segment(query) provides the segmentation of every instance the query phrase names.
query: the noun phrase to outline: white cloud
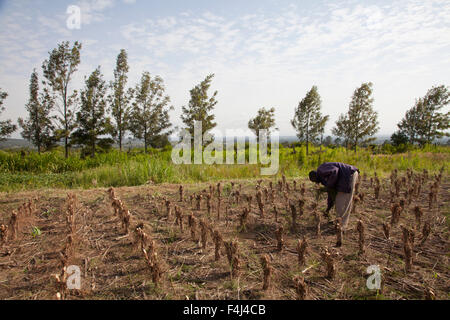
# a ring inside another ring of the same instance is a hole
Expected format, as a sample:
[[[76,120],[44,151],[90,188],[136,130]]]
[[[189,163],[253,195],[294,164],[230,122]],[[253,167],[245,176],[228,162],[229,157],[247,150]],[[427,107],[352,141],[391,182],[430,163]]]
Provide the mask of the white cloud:
[[[82,0],[77,3],[81,10],[81,20],[82,24],[88,25],[92,23],[104,21],[106,17],[102,12],[114,6],[114,0]]]
[[[146,20],[121,21],[121,25],[110,26],[108,37],[86,26],[88,36],[83,38],[82,62],[77,79],[81,83],[82,78],[100,63],[106,78],[111,78],[116,56],[121,48],[126,48],[129,54],[130,84],[135,84],[144,69],[163,77],[176,110],[171,113],[174,124],[179,124],[180,106],[188,102],[190,89],[209,73],[216,73],[212,89],[219,90],[216,116],[220,127],[238,128],[244,126],[258,108],[275,106],[277,110],[277,124],[281,129],[281,134],[293,134],[289,123],[295,106],[313,84],[318,85],[323,102],[324,112],[331,115],[328,132],[339,114],[347,108],[353,90],[363,82],[374,81],[375,109],[380,111],[382,132],[391,132],[406,109],[432,85],[449,82],[449,75],[444,71],[450,68],[448,53],[450,46],[450,2],[435,0],[425,2],[416,0],[400,1],[382,5],[354,2],[326,5],[313,10],[290,6],[278,13],[257,11],[236,16],[221,15],[212,11],[187,11],[164,16],[153,15]],[[29,77],[30,65],[39,67],[49,48],[45,41],[50,33],[65,38],[68,34],[60,17],[39,16],[38,25],[31,33],[28,24],[16,22],[28,20],[17,13],[2,20],[5,32],[0,33],[0,85],[9,80],[7,73],[19,71]],[[113,21],[112,8],[119,3],[111,0],[92,1],[80,0],[83,23],[103,21],[108,17]],[[115,39],[109,43],[103,38]]]

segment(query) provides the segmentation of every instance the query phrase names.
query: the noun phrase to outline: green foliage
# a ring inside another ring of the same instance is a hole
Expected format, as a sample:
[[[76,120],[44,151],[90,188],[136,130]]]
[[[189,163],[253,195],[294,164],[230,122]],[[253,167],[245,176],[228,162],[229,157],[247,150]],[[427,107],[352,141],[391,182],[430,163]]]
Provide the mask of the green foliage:
[[[76,41],[71,49],[68,41],[61,43],[49,53],[49,59],[44,61],[42,67],[45,79],[44,84],[48,89],[50,94],[57,96],[63,105],[58,105],[60,116],[57,117],[59,127],[54,133],[60,138],[64,138],[65,152],[65,157],[68,158],[69,137],[75,126],[75,113],[73,108],[77,103],[77,92],[70,93],[69,85],[72,79],[73,74],[75,73],[80,62],[80,52],[82,45]]]
[[[29,88],[30,94],[29,100],[26,105],[26,109],[28,112],[28,119],[19,118],[18,122],[23,131],[21,132],[22,137],[32,142],[37,147],[39,154],[43,148],[46,150],[50,149],[56,145],[56,138],[54,135],[55,128],[52,121],[55,117],[49,116],[54,107],[55,102],[53,98],[45,87],[43,92],[39,93],[39,83],[37,71],[35,69],[31,75]]]
[[[157,145],[162,146],[168,143],[168,136],[172,132],[166,129],[171,127],[168,112],[174,108],[167,106],[170,101],[169,96],[164,95],[165,91],[164,83],[162,78],[157,76],[152,79],[149,72],[144,72],[138,85],[135,90],[136,94],[131,113],[130,122],[130,130],[136,138],[144,140],[144,149],[146,153],[148,144],[155,146]]]
[[[148,183],[175,183],[208,182],[237,179],[260,179],[260,164],[224,165],[174,165],[171,160],[171,152],[169,148],[159,150],[149,148],[148,153],[144,153],[142,149],[134,149],[129,153],[113,150],[83,159],[75,152],[65,159],[62,150],[58,149],[40,154],[33,152],[23,155],[19,152],[0,152],[0,191],[24,190],[46,188],[79,188],[133,186],[142,185]],[[331,148],[310,146],[310,155],[306,157],[306,146],[296,147],[296,153],[292,154],[292,148],[280,148],[280,169],[277,176],[284,174],[288,177],[306,177],[309,171],[318,167],[321,163],[335,161],[353,164],[359,168],[361,172],[370,175],[376,172],[380,175],[387,175],[393,169],[405,170],[409,168],[418,171],[426,169],[431,173],[436,172],[444,165],[447,169],[450,158],[450,148],[446,146],[438,146],[426,145],[423,149],[414,148],[405,153],[395,153],[398,149],[391,149],[388,155],[385,151],[387,147],[379,146],[371,151],[365,148],[358,148],[358,153],[350,152],[344,147]],[[228,190],[226,185],[224,185],[224,195]]]
[[[114,71],[114,81],[109,85],[113,92],[107,97],[111,108],[112,115],[115,121],[113,135],[119,144],[119,149],[122,150],[122,141],[125,134],[129,127],[130,103],[133,96],[133,89],[126,89],[128,78],[127,74],[129,70],[128,59],[127,52],[122,48],[116,60],[116,67]]]
[[[12,121],[8,119],[4,121],[0,121],[0,141],[4,140],[8,137],[17,129],[16,125],[12,124]],[[4,101],[8,95],[7,93],[1,90],[1,87],[0,90],[0,115],[5,109],[6,108],[2,105]]]
[[[356,150],[358,146],[370,143],[375,138],[371,138],[378,130],[378,116],[377,112],[373,110],[372,106],[373,102],[372,93],[372,82],[364,83],[354,91],[347,114],[341,114],[336,122],[336,126],[332,131],[335,136],[343,138],[348,146],[348,144]]]
[[[319,136],[323,135],[325,126],[329,118],[328,115],[322,117],[321,110],[321,99],[316,86],[313,86],[311,89],[301,101],[295,111],[294,117],[291,121],[292,125],[297,132],[297,136],[301,143],[305,143],[306,147],[306,154],[309,155],[309,143],[317,143]]]
[[[31,234],[33,238],[34,238],[41,235],[42,233],[40,229],[38,227],[34,226],[33,226]]]
[[[217,124],[214,122],[215,116],[211,113],[218,102],[216,98],[218,92],[216,90],[211,97],[208,97],[208,93],[214,74],[210,74],[198,85],[189,91],[191,98],[187,107],[183,106],[181,118],[192,138],[194,137],[194,121],[201,121],[202,125],[202,136],[208,131],[214,128]]]
[[[108,149],[114,141],[110,138],[104,136],[112,133],[113,129],[109,117],[105,117],[106,101],[105,95],[106,93],[106,84],[100,71],[100,66],[85,80],[85,87],[80,93],[81,106],[79,112],[77,112],[77,129],[72,136],[72,143],[85,147],[84,153],[89,154],[94,157],[98,146],[102,149]]]
[[[430,89],[424,97],[416,100],[415,106],[406,112],[404,117],[397,126],[402,134],[407,137],[410,143],[419,143],[421,146],[427,143],[431,143],[435,140],[449,135],[447,131],[450,127],[450,112],[443,113],[439,111],[450,103],[450,91],[443,85]]]
[[[248,128],[252,130],[255,134],[257,138],[257,141],[259,141],[259,137],[261,129],[262,130],[267,130],[267,134],[269,134],[271,129],[275,126],[275,109],[273,108],[267,110],[264,108],[258,109],[258,113],[256,117],[252,119],[248,122]]]

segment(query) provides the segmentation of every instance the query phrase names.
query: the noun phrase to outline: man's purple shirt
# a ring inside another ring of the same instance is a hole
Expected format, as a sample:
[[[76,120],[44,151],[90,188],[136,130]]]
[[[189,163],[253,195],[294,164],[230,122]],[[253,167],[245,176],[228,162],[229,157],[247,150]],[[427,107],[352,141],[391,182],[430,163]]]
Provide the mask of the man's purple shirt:
[[[320,165],[317,170],[317,177],[320,183],[322,183],[327,189],[331,189],[339,192],[350,193],[352,186],[352,176],[355,171],[359,171],[359,169],[351,165],[346,164],[337,162],[328,162]],[[330,192],[328,192],[328,209],[330,209],[334,202],[332,196]]]
[[[355,167],[351,165],[346,164],[337,162],[328,162],[320,165],[317,170],[317,176],[319,180],[322,184],[328,188],[334,189],[339,192],[350,193],[351,191],[351,178],[354,172],[359,170]]]

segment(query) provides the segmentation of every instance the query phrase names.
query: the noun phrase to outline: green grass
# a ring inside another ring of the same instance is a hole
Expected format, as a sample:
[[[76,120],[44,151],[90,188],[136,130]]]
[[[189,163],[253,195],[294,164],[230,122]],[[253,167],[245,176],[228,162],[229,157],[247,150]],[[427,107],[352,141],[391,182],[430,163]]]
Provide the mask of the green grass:
[[[23,154],[19,152],[10,152],[0,151],[0,191],[13,192],[11,191],[51,188],[80,188],[134,186],[150,183],[181,183],[215,181],[222,180],[267,178],[269,176],[260,176],[260,164],[209,165],[203,164],[177,165],[171,162],[171,152],[170,147],[162,150],[151,149],[148,154],[143,154],[142,150],[136,148],[130,152],[120,152],[115,150],[97,155],[93,158],[80,159],[79,153],[75,152],[66,160],[61,149],[39,155],[34,152]],[[360,149],[356,152],[342,148],[322,148],[310,146],[310,156],[306,156],[306,147],[297,147],[294,155],[291,148],[280,148],[280,166],[277,176],[284,174],[288,177],[304,177],[310,171],[324,162],[344,162],[357,166],[363,174],[371,175],[375,172],[381,176],[386,176],[392,170],[396,168],[402,171],[408,168],[418,171],[425,169],[432,173],[436,172],[444,165],[448,171],[448,163],[450,163],[450,147],[440,146],[427,146],[422,149],[413,149],[405,153],[383,153],[382,147],[378,150]]]

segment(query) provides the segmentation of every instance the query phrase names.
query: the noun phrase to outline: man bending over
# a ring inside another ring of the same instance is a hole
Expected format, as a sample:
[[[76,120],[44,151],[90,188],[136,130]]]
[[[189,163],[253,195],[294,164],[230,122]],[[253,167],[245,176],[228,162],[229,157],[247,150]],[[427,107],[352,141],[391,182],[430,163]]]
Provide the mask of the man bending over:
[[[309,177],[312,182],[323,184],[326,188],[328,195],[328,206],[326,210],[327,215],[335,203],[337,217],[342,218],[342,227],[344,231],[347,227],[351,209],[355,185],[358,179],[359,173],[359,169],[351,165],[337,162],[328,162],[320,165],[316,171],[312,171],[309,173]]]

